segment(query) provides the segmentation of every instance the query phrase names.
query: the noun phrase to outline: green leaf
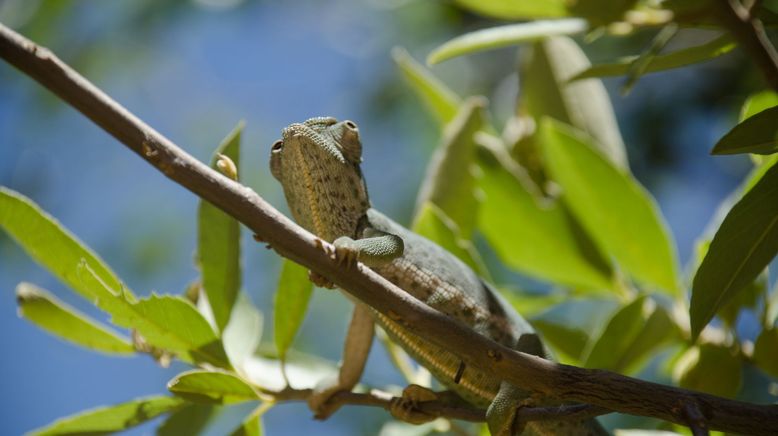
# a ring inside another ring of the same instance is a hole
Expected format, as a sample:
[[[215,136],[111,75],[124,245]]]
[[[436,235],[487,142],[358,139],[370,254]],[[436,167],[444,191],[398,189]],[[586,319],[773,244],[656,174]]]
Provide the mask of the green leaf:
[[[506,25],[470,32],[451,39],[432,51],[427,59],[427,63],[431,65],[456,57],[482,51],[511,46],[553,36],[576,34],[583,32],[588,28],[588,24],[583,19],[566,19],[543,21],[532,21],[524,23]]]
[[[241,285],[240,244],[240,225],[236,220],[207,201],[200,200],[198,211],[198,252],[197,256],[202,275],[202,284],[219,330],[223,330],[228,322],[231,311]],[[240,122],[235,128],[221,143],[216,150],[210,166],[217,170],[218,154],[228,156],[239,169],[240,161],[240,141],[244,123]]]
[[[233,307],[230,321],[224,330],[222,337],[226,353],[234,368],[241,369],[245,360],[253,354],[259,344],[262,335],[263,319],[262,313],[254,306],[247,294],[241,293]]]
[[[541,1],[533,0],[455,0],[458,5],[473,12],[490,17],[511,20],[518,19],[563,17],[568,15],[567,5],[569,2],[565,0],[545,0]]]
[[[778,165],[773,165],[730,211],[715,234],[708,251],[694,278],[690,308],[691,326],[692,334],[695,338],[723,304],[729,301],[738,292],[754,280],[775,256],[778,251],[778,175]]]
[[[531,51],[524,52],[520,72],[523,82],[519,105],[519,113],[532,115],[537,125],[546,116],[569,124],[587,133],[596,140],[593,144],[619,168],[628,168],[627,155],[610,100],[602,82],[598,80],[570,83],[569,79],[575,72],[588,67],[590,63],[583,52],[573,40],[565,37],[555,37],[536,43]]]
[[[760,112],[773,107],[778,106],[778,95],[773,91],[768,90],[752,95],[746,100],[741,109],[739,120],[741,122]]]
[[[31,257],[64,283],[85,298],[92,301],[94,296],[82,283],[77,274],[77,267],[82,260],[86,261],[92,268],[95,274],[112,289],[123,289],[129,293],[119,279],[103,261],[56,220],[29,199],[18,193],[4,187],[0,187],[0,225]]]
[[[502,148],[486,146],[481,149],[480,162],[483,173],[479,186],[484,194],[484,199],[479,208],[479,229],[500,258],[510,267],[535,277],[566,285],[588,289],[609,289],[613,287],[608,266],[590,262],[581,243],[572,226],[569,215],[558,203],[552,203],[542,200],[539,195],[530,190],[533,186],[523,171]]]
[[[736,44],[728,33],[702,45],[683,49],[671,53],[655,56],[645,68],[644,74],[678,68],[705,61],[718,57],[729,52],[735,48]],[[627,74],[637,56],[630,56],[615,63],[595,65],[583,68],[576,74],[569,79],[571,82],[583,79],[600,77],[619,76]]]
[[[251,413],[234,431],[230,433],[230,436],[261,436],[263,433],[263,428],[261,418],[264,411],[263,407],[260,406]]]
[[[168,382],[168,389],[173,393],[188,400],[205,403],[222,404],[232,404],[260,399],[252,387],[235,375],[224,372],[197,370],[191,370],[178,375]]]
[[[588,368],[593,368],[614,370],[619,359],[643,327],[646,319],[645,312],[646,297],[638,297],[637,299],[619,309],[611,318],[603,331],[590,345],[585,353],[584,366]]]
[[[742,383],[742,361],[729,349],[715,344],[703,344],[691,348],[679,359],[674,370],[674,377],[681,387],[704,392],[714,395],[732,398],[736,396]]]
[[[723,155],[745,153],[764,154],[771,154],[778,151],[778,107],[771,107],[748,118],[737,125],[720,139],[714,147],[711,153],[715,155]]]
[[[96,434],[122,431],[152,419],[161,414],[174,411],[186,403],[183,399],[172,397],[159,396],[137,399],[126,403],[89,410],[73,416],[62,418],[45,427],[34,430],[29,434],[37,436],[85,434]]]
[[[741,310],[756,308],[763,295],[767,292],[769,284],[768,283],[769,276],[767,268],[758,275],[754,281],[745,286],[743,290],[735,294],[726,304],[722,305],[717,314],[728,327],[735,328],[737,320]]]
[[[674,295],[678,293],[678,283],[675,252],[669,235],[658,208],[648,192],[628,173],[616,167],[607,159],[600,154],[590,140],[563,123],[545,118],[541,123],[540,132],[546,161],[553,178],[564,190],[564,199],[584,227],[604,251],[613,256],[624,270],[643,283],[654,285]]]
[[[616,21],[624,20],[624,14],[633,7],[637,0],[582,0],[584,1],[571,2],[570,10],[571,14],[585,18],[591,23],[592,27],[603,26]]]
[[[463,103],[454,119],[444,129],[442,143],[437,148],[429,164],[417,198],[417,212],[423,204],[430,202],[439,207],[459,228],[463,237],[468,238],[472,233],[477,216],[478,202],[475,195],[475,179],[473,171],[476,155],[476,143],[473,136],[485,127],[486,119],[485,109],[486,101],[480,97],[470,97]]]
[[[672,339],[680,339],[677,328],[665,309],[648,298],[640,297],[616,311],[598,337],[590,342],[586,355],[584,367],[604,369],[622,373],[638,370],[641,364],[649,354],[661,345]]]
[[[209,404],[190,403],[173,412],[156,430],[156,436],[168,436],[197,435],[202,434],[202,432],[210,420],[216,413],[216,408]]]
[[[421,207],[419,212],[416,216],[413,223],[412,228],[414,232],[431,240],[453,254],[483,277],[488,277],[488,272],[474,245],[468,240],[460,237],[461,234],[458,226],[439,208],[434,204],[426,201]]]
[[[179,297],[154,295],[138,301],[130,301],[126,295],[109,288],[92,270],[89,265],[83,264],[78,267],[81,283],[94,297],[97,306],[112,315],[112,322],[122,327],[136,329],[149,344],[175,353],[181,359],[191,363],[206,362],[221,367],[230,368],[226,354],[222,346],[210,325],[190,302]]]
[[[274,341],[281,360],[285,359],[287,352],[303,321],[312,292],[313,287],[308,277],[308,269],[284,258],[274,304]]]
[[[754,362],[760,369],[774,377],[778,377],[778,329],[771,328],[763,330],[758,337],[754,346],[753,358]]]
[[[129,340],[114,332],[61,301],[47,291],[29,283],[22,282],[16,287],[16,294],[20,314],[41,328],[63,339],[86,348],[106,353],[123,354],[134,354],[134,349]]]
[[[451,90],[428,70],[412,58],[405,49],[396,46],[392,51],[392,57],[405,78],[419,97],[424,102],[428,109],[436,118],[441,126],[450,122],[455,116],[461,104],[461,99]]]
[[[598,299],[578,300],[567,300],[530,319],[531,324],[540,332],[544,340],[548,342],[555,350],[564,355],[559,357],[561,361],[573,364],[579,363],[586,346],[590,341],[590,336],[595,332],[600,331],[618,305],[615,301]]]

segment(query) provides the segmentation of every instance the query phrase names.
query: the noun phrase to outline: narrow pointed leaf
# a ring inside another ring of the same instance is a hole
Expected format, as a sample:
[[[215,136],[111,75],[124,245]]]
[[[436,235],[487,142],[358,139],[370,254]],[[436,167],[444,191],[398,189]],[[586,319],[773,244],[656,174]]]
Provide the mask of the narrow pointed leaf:
[[[417,214],[420,207],[427,202],[431,202],[440,208],[459,228],[463,237],[469,238],[475,224],[478,204],[475,194],[475,178],[473,173],[476,155],[476,143],[473,135],[483,129],[486,121],[485,109],[486,103],[485,99],[478,97],[471,97],[464,102],[454,119],[446,125],[441,143],[437,148],[429,164],[417,198]]]
[[[745,153],[764,154],[771,154],[778,151],[778,107],[771,107],[748,118],[736,126],[721,138],[714,147],[711,153],[715,155],[721,155]]]
[[[540,131],[545,159],[553,179],[560,184],[564,192],[564,199],[583,226],[605,252],[613,256],[624,270],[641,282],[656,286],[674,295],[678,292],[678,283],[675,250],[658,208],[648,192],[629,174],[613,165],[611,161],[602,156],[586,137],[568,126],[550,119],[544,119],[541,124]]]
[[[308,277],[307,269],[287,259],[284,258],[277,291],[275,295],[273,319],[274,323],[274,338],[276,347],[281,360],[285,359],[287,351],[291,345],[304,319],[312,292],[313,287]]]
[[[127,296],[107,287],[94,273],[88,265],[83,264],[79,266],[80,277],[83,284],[95,297],[95,304],[112,315],[112,322],[117,325],[137,330],[149,344],[172,352],[185,361],[192,363],[205,362],[224,368],[231,368],[222,345],[210,325],[190,302],[179,297],[154,295],[138,301],[129,301]]]
[[[397,47],[392,50],[392,57],[405,78],[419,97],[442,126],[448,123],[454,118],[461,103],[461,99],[451,90],[428,70],[409,55],[405,49]]]
[[[47,291],[29,283],[20,283],[15,290],[19,307],[19,313],[25,318],[52,334],[77,345],[97,351],[114,354],[134,354],[134,349],[129,340],[114,332],[61,301]]]
[[[112,289],[124,288],[121,281],[102,259],[52,217],[32,201],[19,193],[0,186],[0,227],[4,230],[35,260],[65,284],[91,302],[94,296],[88,289],[84,287],[77,274],[77,267],[83,259],[91,266],[95,274]]]
[[[245,419],[234,431],[230,433],[230,436],[260,436],[264,433],[261,419],[262,413],[261,405]]]
[[[545,0],[541,1],[533,0],[456,0],[456,4],[470,11],[490,17],[509,20],[518,19],[562,17],[568,15],[567,6],[569,2],[565,0]]]
[[[726,34],[707,43],[702,45],[683,49],[670,53],[654,57],[644,70],[644,74],[678,68],[705,61],[718,57],[731,51],[735,48],[736,44],[730,35]],[[590,78],[627,75],[637,56],[630,56],[615,63],[594,65],[581,70],[568,80],[573,81]]]
[[[427,58],[427,63],[431,65],[451,58],[486,50],[512,46],[552,36],[577,34],[585,31],[589,26],[584,19],[572,19],[537,21],[507,25],[480,30],[464,34],[446,42],[434,50]]]
[[[532,185],[523,171],[501,148],[482,148],[480,162],[483,173],[479,186],[484,194],[484,199],[479,208],[479,228],[502,261],[512,268],[541,279],[570,286],[587,289],[611,289],[613,285],[608,265],[591,263],[584,252],[570,222],[568,213],[557,203],[542,201],[537,194],[529,190]]]
[[[475,247],[470,240],[462,238],[459,228],[442,210],[430,202],[426,202],[422,206],[419,213],[416,216],[412,228],[414,232],[431,240],[453,254],[484,277],[488,277],[488,272]]]
[[[240,225],[235,219],[206,201],[200,199],[198,213],[198,260],[202,275],[202,284],[219,330],[223,330],[228,322],[231,311],[241,285],[240,246]],[[244,125],[242,121],[222,142],[218,147],[211,162],[211,167],[216,169],[219,153],[227,156],[239,169],[240,163],[240,147],[241,133]]]
[[[524,51],[520,72],[523,83],[519,101],[519,115],[529,114],[538,125],[543,117],[549,117],[571,125],[585,132],[595,139],[594,145],[619,168],[628,168],[627,156],[624,145],[607,91],[600,80],[591,80],[574,83],[569,83],[569,78],[576,72],[588,67],[590,63],[587,57],[574,41],[565,37],[554,37],[534,44],[531,51]]]
[[[622,354],[624,353],[643,327],[646,318],[644,309],[645,297],[638,297],[637,299],[619,309],[610,319],[601,334],[592,341],[585,353],[584,366],[588,368],[606,369],[613,370]]]
[[[754,345],[753,361],[760,369],[774,377],[778,378],[778,329],[770,328],[762,331],[758,337]]]
[[[759,274],[778,253],[778,165],[773,165],[730,211],[715,234],[708,252],[694,277],[690,309],[691,325],[693,337],[697,336],[718,310],[746,286],[754,281]]]
[[[203,430],[216,413],[216,408],[208,404],[190,403],[170,414],[160,426],[156,429],[156,436],[168,436],[197,435],[202,434]]]
[[[173,393],[188,400],[207,403],[222,404],[232,404],[260,399],[254,389],[238,377],[232,374],[224,372],[197,370],[192,370],[180,374],[168,382],[168,389]]]
[[[102,407],[90,410],[68,417],[62,418],[45,427],[34,430],[29,434],[37,436],[87,434],[102,434],[122,431],[152,419],[162,414],[174,411],[186,403],[180,398],[160,396],[155,397],[143,398],[116,405]]]
[[[222,337],[225,350],[234,368],[240,369],[247,358],[253,354],[259,344],[262,335],[263,319],[262,314],[253,304],[249,296],[241,292],[233,308],[229,323],[224,330]]]
[[[739,391],[742,383],[743,375],[742,361],[728,348],[713,344],[703,344],[691,348],[679,359],[674,370],[674,377],[680,386],[687,389],[696,390],[723,397],[734,398]]]

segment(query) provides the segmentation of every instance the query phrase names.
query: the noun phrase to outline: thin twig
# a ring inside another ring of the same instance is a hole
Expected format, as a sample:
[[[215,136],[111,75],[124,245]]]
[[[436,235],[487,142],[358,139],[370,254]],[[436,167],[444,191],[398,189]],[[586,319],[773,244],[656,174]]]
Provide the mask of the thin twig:
[[[322,275],[347,292],[421,337],[456,354],[469,366],[487,368],[496,376],[526,390],[564,402],[589,404],[617,412],[653,417],[684,425],[687,420],[677,404],[694,403],[705,415],[710,429],[749,434],[778,434],[778,405],[756,405],[641,380],[606,371],[580,368],[556,363],[502,346],[414,298],[376,273],[360,264],[356,268],[346,269],[336,263],[329,254],[333,247],[300,227],[274,208],[252,190],[224,176],[195,159],[128,111],[48,51],[0,24],[0,57],[43,85],[81,112],[169,178],[234,217],[267,242],[280,254]]]
[[[742,47],[746,50],[761,72],[768,84],[773,90],[778,91],[778,53],[765,33],[764,26],[758,18],[738,0],[717,0],[712,3],[720,22],[732,34]]]

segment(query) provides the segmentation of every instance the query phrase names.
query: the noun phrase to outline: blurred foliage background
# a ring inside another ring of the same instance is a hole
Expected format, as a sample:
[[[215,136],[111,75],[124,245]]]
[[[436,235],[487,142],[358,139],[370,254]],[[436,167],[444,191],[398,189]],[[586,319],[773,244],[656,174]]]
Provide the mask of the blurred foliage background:
[[[421,61],[435,47],[458,34],[500,23],[462,10],[447,1],[384,0],[288,1],[194,0],[190,1],[0,0],[0,21],[50,49],[134,113],[203,161],[239,120],[245,119],[241,178],[279,209],[286,211],[280,186],[271,178],[267,163],[269,148],[285,125],[314,116],[329,115],[358,122],[365,147],[363,168],[374,205],[403,224],[409,224],[416,194],[432,151],[439,141],[439,127],[405,84],[389,52],[400,45]],[[157,173],[93,124],[8,65],[0,63],[0,183],[31,197],[96,251],[138,292],[181,293],[198,274],[192,259],[195,248],[197,198]],[[736,122],[745,97],[763,87],[760,76],[741,49],[709,62],[641,77],[627,96],[620,93],[624,78],[605,79],[628,153],[630,166],[636,178],[655,196],[673,234],[682,266],[694,260],[694,244],[725,197],[735,189],[752,165],[747,156],[710,157],[709,150]],[[21,279],[38,284],[86,313],[104,319],[94,308],[75,297],[43,269],[34,264],[5,234],[0,233],[0,341],[6,357],[0,361],[0,431],[15,435],[83,409],[165,391],[165,383],[185,365],[178,363],[163,371],[147,356],[116,358],[86,352],[49,336],[16,315],[14,288]],[[432,72],[460,95],[487,95],[495,124],[501,126],[511,115],[521,89],[516,48],[505,48],[450,60],[434,66]],[[338,360],[351,304],[335,292],[317,289],[294,348],[334,360]],[[312,420],[306,407],[300,403],[276,407],[263,418],[269,434],[298,434],[307,430],[327,434],[373,433],[389,416],[369,408],[344,408],[325,425]],[[265,332],[270,332],[270,310],[281,262],[277,256],[244,234],[244,288],[265,315]],[[594,64],[645,51],[657,31],[648,28],[624,37],[575,38]],[[496,282],[526,291],[543,291],[545,285],[502,268],[486,244],[477,240]],[[404,383],[380,346],[374,346],[364,379],[377,386]],[[708,29],[681,30],[668,47],[697,45],[711,38]],[[663,363],[675,350],[659,355],[638,375],[648,379],[671,382]],[[761,328],[754,315],[737,318],[737,336],[753,341]],[[248,407],[225,414],[210,430],[215,435],[235,426]],[[745,367],[743,386],[768,386],[769,380],[755,368]],[[764,389],[742,391],[738,396],[749,401],[775,401]],[[644,426],[637,418],[611,417],[610,426]],[[614,306],[606,301],[592,311],[604,318]],[[131,432],[150,433],[155,424],[145,424]],[[587,317],[592,314],[580,311],[565,316]]]

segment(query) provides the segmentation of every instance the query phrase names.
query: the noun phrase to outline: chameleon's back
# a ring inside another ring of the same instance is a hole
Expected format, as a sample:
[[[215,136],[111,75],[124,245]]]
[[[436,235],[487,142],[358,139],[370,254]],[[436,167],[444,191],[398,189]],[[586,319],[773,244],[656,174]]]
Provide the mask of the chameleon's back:
[[[455,318],[469,327],[503,345],[533,354],[547,355],[539,344],[526,347],[516,346],[521,335],[534,335],[534,330],[493,288],[477,276],[473,270],[443,248],[401,226],[374,209],[368,211],[368,223],[376,229],[400,236],[406,245],[404,254],[387,265],[372,268],[390,281],[432,307]],[[409,354],[425,367],[444,385],[470,403],[479,407],[488,407],[499,390],[501,380],[490,371],[468,366],[459,375],[461,360],[456,355],[413,334],[383,315],[376,313],[376,319],[394,341],[401,345]],[[607,434],[594,419],[583,421],[539,421],[528,423],[524,434],[537,435],[598,435]],[[538,344],[538,341],[525,341],[529,344]]]

